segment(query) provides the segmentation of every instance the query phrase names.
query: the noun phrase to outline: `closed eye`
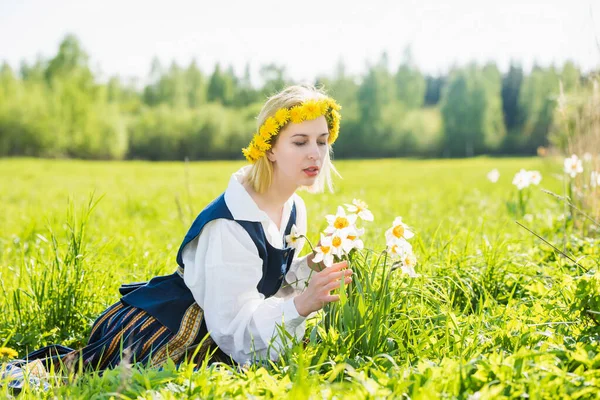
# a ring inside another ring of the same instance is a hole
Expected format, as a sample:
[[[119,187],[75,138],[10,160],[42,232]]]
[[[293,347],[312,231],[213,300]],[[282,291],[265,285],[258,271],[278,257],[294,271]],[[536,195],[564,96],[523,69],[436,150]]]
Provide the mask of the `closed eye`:
[[[300,147],[304,145],[308,143],[306,142],[294,142],[295,145]],[[323,146],[327,145],[327,143],[325,142],[318,142],[318,145]]]

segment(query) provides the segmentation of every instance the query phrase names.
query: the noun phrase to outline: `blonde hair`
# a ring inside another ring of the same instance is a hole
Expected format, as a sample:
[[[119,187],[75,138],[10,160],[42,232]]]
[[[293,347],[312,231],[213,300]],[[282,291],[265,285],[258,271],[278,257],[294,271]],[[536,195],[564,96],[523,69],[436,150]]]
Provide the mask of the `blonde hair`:
[[[282,108],[290,108],[299,105],[308,100],[320,100],[328,97],[325,93],[322,88],[318,88],[308,85],[293,85],[272,96],[266,101],[257,118],[257,127],[261,127],[268,118],[274,116],[277,111]],[[265,193],[272,183],[273,175],[273,163],[265,156],[258,159],[251,167],[245,179],[257,193]],[[301,186],[299,190],[305,190],[311,193],[319,193],[324,192],[326,185],[330,192],[334,192],[331,174],[333,171],[339,178],[341,176],[334,166],[331,160],[331,156],[333,152],[331,146],[327,144],[328,148],[320,173],[314,183],[310,186]],[[278,134],[271,139],[271,146],[275,146],[278,138]]]

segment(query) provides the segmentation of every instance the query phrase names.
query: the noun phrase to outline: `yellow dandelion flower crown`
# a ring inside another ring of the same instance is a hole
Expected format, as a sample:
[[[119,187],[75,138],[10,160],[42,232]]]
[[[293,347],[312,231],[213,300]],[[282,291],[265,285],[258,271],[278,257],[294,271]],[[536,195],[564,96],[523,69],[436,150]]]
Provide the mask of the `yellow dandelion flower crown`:
[[[274,115],[270,117],[259,127],[258,132],[254,134],[253,138],[248,147],[242,149],[243,154],[250,163],[254,163],[259,159],[265,155],[266,151],[271,150],[271,139],[280,133],[281,129],[289,122],[298,123],[309,120],[313,120],[321,116],[325,116],[328,124],[329,132],[328,144],[332,145],[338,137],[339,132],[341,116],[339,112],[341,108],[333,99],[327,97],[319,100],[313,99],[305,101],[298,105],[288,108],[282,108],[276,111]]]

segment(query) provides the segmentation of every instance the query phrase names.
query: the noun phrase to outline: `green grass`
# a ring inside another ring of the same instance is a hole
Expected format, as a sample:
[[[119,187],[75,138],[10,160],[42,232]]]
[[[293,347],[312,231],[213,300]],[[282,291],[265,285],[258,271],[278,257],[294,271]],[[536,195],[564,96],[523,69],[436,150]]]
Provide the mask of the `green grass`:
[[[517,195],[511,179],[520,168],[540,170],[544,178],[540,187],[562,194],[562,183],[551,175],[560,172],[560,164],[546,159],[500,159],[478,158],[465,160],[354,160],[335,163],[344,179],[336,181],[336,194],[302,194],[309,212],[308,236],[314,244],[327,223],[324,216],[335,212],[337,206],[359,198],[368,203],[376,221],[364,224],[366,250],[354,261],[357,274],[348,299],[326,319],[309,320],[306,336],[309,344],[290,347],[277,363],[240,372],[223,366],[205,367],[194,373],[191,365],[176,369],[170,365],[159,371],[123,366],[100,376],[95,374],[67,377],[68,385],[57,379],[49,392],[26,391],[21,397],[119,398],[262,397],[371,398],[406,396],[413,399],[486,397],[491,398],[595,398],[600,389],[599,328],[594,318],[599,310],[598,240],[584,237],[563,219],[564,206],[556,199],[533,188],[526,215],[517,219],[574,256],[590,272],[586,273],[516,224],[505,203]],[[118,299],[118,285],[173,272],[177,247],[198,212],[225,189],[230,175],[244,164],[237,162],[175,163],[59,161],[54,160],[0,159],[0,342],[18,351],[20,356],[45,344],[61,343],[75,347],[83,345],[96,315]],[[379,255],[385,246],[384,232],[399,214],[417,233],[411,241],[419,261],[416,269],[422,276],[412,280],[396,271],[388,274],[389,266]],[[500,170],[500,182],[491,184],[485,174],[493,168]]]

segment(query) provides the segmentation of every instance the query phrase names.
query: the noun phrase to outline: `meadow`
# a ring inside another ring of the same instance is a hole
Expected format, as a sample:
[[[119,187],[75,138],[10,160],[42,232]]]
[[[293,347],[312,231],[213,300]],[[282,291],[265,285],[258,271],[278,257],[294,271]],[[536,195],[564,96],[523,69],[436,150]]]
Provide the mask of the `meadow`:
[[[582,230],[560,199],[542,192],[541,188],[563,195],[562,161],[549,158],[480,158],[457,160],[415,160],[411,159],[345,160],[335,163],[343,179],[335,179],[336,193],[302,194],[308,209],[308,237],[314,244],[327,223],[324,217],[355,198],[365,201],[375,216],[374,222],[364,224],[366,249],[356,256],[357,275],[345,303],[326,316],[320,315],[307,323],[306,342],[291,345],[278,361],[242,370],[220,365],[168,365],[159,371],[126,364],[100,375],[95,373],[53,377],[48,391],[27,387],[20,398],[258,398],[445,398],[468,399],[505,398],[596,398],[600,392],[600,299],[599,251],[596,227],[590,223]],[[117,288],[123,283],[145,280],[174,272],[176,251],[191,222],[205,205],[225,190],[230,175],[244,164],[240,162],[104,162],[32,159],[0,159],[0,346],[16,350],[19,356],[44,345],[58,342],[75,348],[84,344],[95,316],[119,298]],[[384,233],[399,215],[417,234],[411,241],[418,260],[415,279],[390,268],[380,257],[386,243]],[[512,213],[506,203],[518,199],[512,178],[521,168],[541,171],[541,185],[529,188],[530,196],[525,214]],[[515,222],[521,222],[574,259],[566,258]],[[495,167],[501,175],[497,183],[490,182],[485,175]],[[11,394],[3,386],[0,397]]]

